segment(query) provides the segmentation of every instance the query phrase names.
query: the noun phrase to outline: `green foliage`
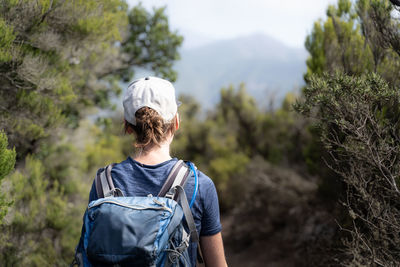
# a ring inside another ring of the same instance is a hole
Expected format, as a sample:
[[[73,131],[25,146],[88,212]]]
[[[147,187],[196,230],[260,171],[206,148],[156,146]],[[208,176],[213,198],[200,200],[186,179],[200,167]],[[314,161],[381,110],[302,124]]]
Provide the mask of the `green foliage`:
[[[400,63],[399,53],[400,51],[400,38],[396,35],[398,30],[399,25],[391,15],[393,8],[389,1],[361,0],[354,2],[347,0],[340,0],[337,5],[331,5],[327,10],[327,17],[326,21],[319,21],[315,23],[312,32],[306,39],[305,45],[310,54],[307,63],[308,70],[305,76],[306,82],[312,74],[320,75],[324,72],[333,73],[339,70],[350,75],[359,75],[369,73],[373,71],[379,73],[392,86],[399,86],[400,82],[397,73]]]
[[[0,260],[7,266],[15,265],[42,266],[47,266],[62,265],[62,261],[56,258],[58,247],[53,245],[60,242],[60,237],[55,234],[64,228],[71,221],[68,217],[68,210],[66,207],[68,203],[63,195],[62,189],[57,182],[53,183],[45,176],[43,164],[33,157],[29,156],[26,159],[26,165],[24,171],[16,171],[10,178],[12,185],[10,195],[13,199],[14,205],[11,210],[11,222],[7,224],[3,227],[3,232],[8,240],[0,246],[3,253]]]
[[[89,98],[88,95],[81,94],[82,90],[88,93],[97,88],[89,88],[87,84],[77,85],[76,80],[84,77],[82,72],[89,62],[89,56],[105,45],[115,41],[114,35],[118,32],[124,16],[123,1],[105,1],[100,7],[98,1],[56,1],[44,0],[39,2],[31,1],[6,2],[1,6],[2,20],[2,27],[10,30],[3,30],[1,38],[10,44],[4,47],[12,51],[13,55],[10,60],[1,63],[1,77],[2,83],[0,95],[2,109],[1,113],[0,126],[11,136],[10,141],[16,146],[19,156],[23,157],[26,153],[33,152],[36,147],[36,141],[48,135],[48,131],[55,128],[65,118],[65,110],[79,103],[82,99]],[[114,13],[114,20],[100,25],[95,21],[100,21]],[[88,27],[88,32],[81,31],[82,27]],[[96,8],[96,12],[91,12],[90,8]],[[102,59],[98,59],[96,63],[100,64]],[[106,53],[105,46],[102,53]]]
[[[89,126],[89,130],[92,140],[86,143],[85,148],[85,156],[84,167],[89,173],[90,171],[93,173],[101,166],[105,166],[113,162],[119,162],[125,159],[126,155],[122,153],[125,144],[122,139],[120,135],[123,132],[121,131],[119,135],[115,135],[110,132],[110,128],[103,129],[93,125]],[[109,127],[113,127],[112,123]]]
[[[398,93],[394,90],[388,87],[386,83],[376,74],[371,74],[367,76],[359,78],[355,76],[347,76],[337,72],[334,76],[326,75],[319,77],[314,76],[310,81],[310,85],[304,89],[305,100],[304,104],[297,106],[302,113],[309,114],[315,106],[322,108],[319,112],[330,110],[330,113],[326,112],[320,117],[327,121],[336,121],[336,123],[344,123],[340,119],[345,116],[341,114],[346,114],[344,109],[349,108],[357,109],[363,103],[376,112],[380,111],[385,105],[393,101],[397,101]]]
[[[305,46],[311,56],[307,60],[307,66],[308,68],[307,73],[312,73],[321,74],[324,70],[325,63],[324,42],[324,29],[320,22],[315,22],[313,30],[311,35],[307,36]]]
[[[391,248],[400,246],[400,239],[393,234],[399,232],[400,226],[397,219],[400,213],[396,203],[400,200],[400,192],[398,188],[399,179],[399,148],[400,127],[398,119],[400,115],[400,95],[397,89],[390,87],[382,78],[375,74],[359,77],[349,76],[338,73],[332,76],[326,75],[319,78],[315,77],[310,79],[310,83],[304,91],[305,101],[296,105],[299,111],[316,119],[323,143],[333,159],[331,167],[346,186],[347,190],[343,203],[352,221],[351,225],[342,220],[343,227],[348,227],[352,237],[343,240],[343,244],[346,248],[342,264],[347,265],[351,264],[372,265],[377,262],[383,265],[394,266],[399,264],[400,259],[397,253]]]
[[[308,70],[305,76],[307,85],[303,92],[303,100],[296,105],[296,109],[305,115],[311,117],[315,122],[313,129],[315,136],[320,136],[323,147],[316,142],[310,148],[311,154],[322,156],[329,167],[336,172],[336,178],[347,189],[343,190],[331,174],[326,175],[315,167],[316,173],[321,177],[320,190],[324,195],[331,195],[332,200],[343,202],[343,209],[335,219],[346,229],[347,236],[343,233],[339,236],[342,240],[338,246],[342,265],[366,265],[397,266],[400,259],[392,249],[398,246],[400,241],[393,236],[399,231],[397,206],[391,204],[398,200],[398,150],[397,146],[398,132],[399,101],[398,88],[400,84],[398,75],[400,48],[399,22],[389,1],[367,0],[350,1],[346,0],[339,0],[337,5],[328,7],[326,22],[319,21],[314,26],[313,32],[307,37],[306,47],[310,54],[307,64]],[[308,166],[315,166],[322,162],[314,157],[309,157]]]
[[[129,80],[136,67],[148,68],[165,77],[175,80],[176,74],[172,69],[172,62],[178,58],[177,50],[183,38],[169,29],[168,20],[162,8],[149,12],[140,6],[129,11],[124,0],[84,0],[72,1],[42,0],[38,1],[28,0],[19,1],[7,0],[0,5],[0,127],[9,138],[10,144],[16,147],[14,151],[7,150],[6,138],[0,133],[0,172],[1,178],[11,170],[15,162],[16,151],[18,170],[4,182],[8,195],[0,195],[0,217],[4,217],[10,199],[14,202],[0,227],[2,234],[0,244],[0,266],[64,266],[70,263],[79,238],[83,212],[87,202],[87,198],[96,170],[100,167],[124,158],[129,147],[127,139],[120,136],[122,131],[116,133],[117,127],[112,123],[105,128],[83,121],[81,116],[86,116],[88,109],[93,107],[112,108],[109,99],[122,91],[119,84],[121,78]],[[146,18],[137,21],[134,16]],[[131,51],[143,51],[138,54]]]
[[[310,54],[307,63],[308,70],[305,76],[306,81],[313,74],[321,75],[325,71],[331,73],[340,70],[350,75],[359,75],[364,73],[368,73],[375,70],[383,73],[393,73],[395,66],[390,66],[385,59],[389,57],[396,60],[396,66],[399,60],[394,58],[393,51],[388,50],[381,47],[377,48],[376,29],[373,28],[370,16],[366,14],[371,7],[369,1],[359,1],[355,4],[348,0],[339,0],[337,6],[332,5],[328,8],[326,21],[320,21],[315,23],[312,33],[306,39],[305,45]]]
[[[312,33],[307,37],[305,45],[310,54],[307,63],[308,70],[305,76],[306,82],[310,85],[313,75],[322,75],[326,72],[332,74],[341,71],[349,75],[362,75],[377,71],[394,89],[399,86],[399,78],[397,74],[400,62],[398,54],[392,43],[396,44],[395,32],[394,28],[398,27],[398,23],[390,15],[393,10],[392,5],[387,1],[363,0],[356,1],[340,0],[337,4],[329,6],[327,10],[327,20],[315,22]],[[324,163],[318,159],[322,157],[327,160],[328,151],[320,146],[317,141],[313,141],[307,153],[313,151],[311,156],[307,158],[308,165],[317,171],[321,177],[325,177],[321,182],[321,189],[325,195],[337,195],[338,190],[332,184],[337,184],[331,174],[323,169],[313,168]],[[316,136],[320,135],[315,130]]]
[[[177,77],[177,73],[172,70],[172,64],[175,60],[179,59],[179,55],[176,49],[183,43],[183,38],[175,32],[170,32],[168,18],[165,14],[165,8],[153,8],[154,15],[144,9],[141,5],[138,5],[129,12],[129,38],[122,44],[124,52],[131,55],[129,64],[131,65],[148,66],[159,76],[167,78],[172,81],[175,81]]]
[[[8,146],[8,140],[6,134],[2,131],[0,131],[0,181],[7,175],[9,174],[14,167],[16,154],[15,149],[11,150],[7,148]]]
[[[15,163],[16,159],[16,155],[15,148],[11,150],[7,148],[8,146],[8,140],[6,134],[2,131],[0,131],[0,186],[5,184],[2,180],[3,180],[5,176],[6,176],[13,170]],[[8,209],[8,208],[11,204],[7,199],[5,195],[4,194],[3,190],[0,190],[0,226],[2,223],[3,219],[7,213]]]
[[[4,20],[0,19],[0,62],[7,62],[11,60],[12,58],[12,52],[11,50],[12,44],[15,38],[15,36],[12,28],[8,26]]]
[[[0,70],[1,89],[0,94],[0,127],[8,134],[11,144],[15,145],[18,157],[22,159],[26,154],[35,153],[40,145],[38,141],[48,137],[50,132],[61,126],[76,127],[86,107],[96,105],[108,108],[112,107],[109,101],[110,97],[121,92],[118,82],[121,77],[127,80],[131,78],[133,68],[140,67],[149,68],[165,77],[175,80],[176,74],[172,69],[172,62],[178,58],[177,48],[182,44],[182,37],[169,29],[168,20],[164,13],[164,9],[159,9],[149,12],[140,6],[128,11],[124,0],[98,0],[60,1],[46,0],[30,1],[5,1],[0,8]]]

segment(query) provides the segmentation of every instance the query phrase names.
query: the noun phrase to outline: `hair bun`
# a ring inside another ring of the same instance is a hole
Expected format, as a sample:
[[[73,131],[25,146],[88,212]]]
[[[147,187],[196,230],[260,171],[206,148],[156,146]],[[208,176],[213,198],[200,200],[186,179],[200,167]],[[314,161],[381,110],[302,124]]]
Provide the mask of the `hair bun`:
[[[175,125],[175,120],[172,120],[171,123],[164,123],[163,119],[155,110],[148,107],[142,107],[135,113],[136,125],[133,125],[126,121],[125,122],[125,132],[130,132],[128,129],[132,130],[135,133],[136,137],[135,147],[142,148],[155,145],[160,146],[162,142],[164,142],[169,133],[174,133],[176,128]]]

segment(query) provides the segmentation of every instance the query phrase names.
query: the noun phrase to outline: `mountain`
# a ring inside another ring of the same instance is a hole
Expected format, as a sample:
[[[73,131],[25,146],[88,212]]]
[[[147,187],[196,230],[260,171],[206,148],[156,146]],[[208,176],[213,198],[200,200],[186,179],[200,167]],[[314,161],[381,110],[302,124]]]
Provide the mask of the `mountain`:
[[[255,34],[230,40],[215,41],[204,45],[180,50],[181,60],[175,64],[175,68],[178,72],[178,79],[175,84],[178,93],[193,95],[205,108],[209,108],[219,100],[219,93],[221,88],[232,84],[236,87],[243,81],[246,85],[249,93],[262,104],[268,103],[269,97],[273,96],[278,99],[282,97],[288,92],[303,84],[303,74],[306,70],[305,62],[307,55],[305,49],[291,48],[272,38],[262,34]]]
[[[184,37],[184,40],[182,46],[183,49],[190,49],[197,48],[202,46],[216,41],[216,39],[206,34],[199,32],[193,31],[189,29],[185,28],[179,28],[179,30],[178,34]]]

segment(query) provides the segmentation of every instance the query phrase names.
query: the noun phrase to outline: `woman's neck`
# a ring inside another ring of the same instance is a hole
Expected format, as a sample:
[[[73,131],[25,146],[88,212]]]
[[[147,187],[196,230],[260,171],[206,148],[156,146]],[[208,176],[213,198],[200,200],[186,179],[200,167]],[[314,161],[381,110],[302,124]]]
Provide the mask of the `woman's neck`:
[[[171,159],[170,152],[170,145],[169,143],[165,143],[160,146],[155,146],[148,149],[139,149],[139,150],[134,157],[134,160],[143,164],[150,165],[155,165],[166,161]]]

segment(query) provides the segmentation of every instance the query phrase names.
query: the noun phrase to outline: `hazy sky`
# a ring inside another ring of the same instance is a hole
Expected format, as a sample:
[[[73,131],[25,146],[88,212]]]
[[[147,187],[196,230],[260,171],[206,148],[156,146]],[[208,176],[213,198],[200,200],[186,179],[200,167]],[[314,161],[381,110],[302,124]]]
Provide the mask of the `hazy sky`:
[[[277,39],[292,47],[303,47],[306,35],[310,32],[314,21],[325,16],[325,12],[328,5],[337,2],[336,0],[234,0],[146,0],[142,1],[136,0],[128,0],[128,3],[132,6],[140,2],[146,7],[150,8],[154,6],[167,6],[167,13],[172,28],[176,30],[184,36],[186,43],[184,46],[189,47],[204,43],[213,40],[234,38],[239,36],[248,35],[255,33],[264,33]]]

